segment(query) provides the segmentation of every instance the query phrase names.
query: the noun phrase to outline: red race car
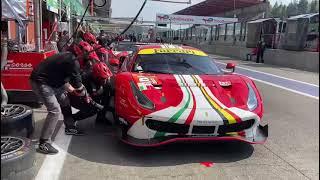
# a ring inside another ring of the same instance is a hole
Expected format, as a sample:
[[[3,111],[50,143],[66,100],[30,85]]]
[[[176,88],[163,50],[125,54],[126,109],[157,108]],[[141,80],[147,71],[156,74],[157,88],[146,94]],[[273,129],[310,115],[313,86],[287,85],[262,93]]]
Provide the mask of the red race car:
[[[262,126],[261,121],[263,114],[263,106],[260,94],[252,80],[244,76],[232,73],[235,67],[232,63],[227,63],[227,69],[232,69],[232,71],[223,70],[219,69],[213,60],[206,54],[202,51],[188,46],[166,45],[143,45],[131,56],[124,61],[119,72],[115,75],[115,111],[121,132],[121,140],[129,144],[137,146],[156,146],[178,141],[195,141],[238,140],[254,144],[264,143],[268,135],[268,125]]]

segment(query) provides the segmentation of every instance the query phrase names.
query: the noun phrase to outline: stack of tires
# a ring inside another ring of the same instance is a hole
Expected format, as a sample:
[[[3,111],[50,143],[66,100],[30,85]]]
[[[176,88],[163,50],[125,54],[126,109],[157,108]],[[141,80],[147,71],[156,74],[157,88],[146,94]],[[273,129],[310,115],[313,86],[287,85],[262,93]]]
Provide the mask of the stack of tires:
[[[34,126],[33,113],[31,108],[27,106],[23,105],[15,104],[7,104],[1,106],[1,180],[30,180],[34,178],[34,168],[33,168],[35,161],[35,150],[34,146],[29,138],[33,132]],[[26,129],[26,137],[11,136],[16,132]]]

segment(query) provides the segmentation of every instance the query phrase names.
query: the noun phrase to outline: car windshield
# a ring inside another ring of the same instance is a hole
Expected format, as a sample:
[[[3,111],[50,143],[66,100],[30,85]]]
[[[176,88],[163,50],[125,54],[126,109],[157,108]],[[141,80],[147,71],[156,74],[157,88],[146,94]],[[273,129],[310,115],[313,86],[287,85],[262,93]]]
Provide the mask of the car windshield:
[[[131,50],[132,46],[133,45],[127,44],[120,44],[116,46],[115,45],[115,50],[118,51],[127,51]]]
[[[117,51],[133,51],[137,49],[137,47],[135,43],[127,42],[120,42],[120,43],[116,45],[114,49]]]
[[[164,53],[162,54],[150,54],[138,55],[136,62],[135,62],[133,71],[138,72],[145,72],[163,74],[184,74],[189,75],[194,74],[192,75],[215,74],[220,74],[221,71],[210,57],[206,56],[200,56],[188,54],[174,53]]]

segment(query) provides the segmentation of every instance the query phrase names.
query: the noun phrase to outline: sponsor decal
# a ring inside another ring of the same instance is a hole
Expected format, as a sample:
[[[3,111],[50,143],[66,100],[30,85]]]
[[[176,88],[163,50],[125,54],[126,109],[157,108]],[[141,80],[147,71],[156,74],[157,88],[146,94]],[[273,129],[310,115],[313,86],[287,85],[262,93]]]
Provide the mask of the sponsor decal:
[[[33,68],[32,64],[30,63],[14,63],[13,60],[9,60],[6,65],[5,64],[4,70],[32,70]]]
[[[167,48],[163,48],[161,49],[155,49],[155,53],[157,54],[158,53],[176,53],[191,54],[195,54],[194,51],[190,50],[180,49],[175,49],[171,48],[173,49],[169,48],[171,49]]]
[[[204,18],[202,19],[205,23],[206,24],[213,21],[213,18]]]
[[[206,56],[208,55],[203,52],[198,50],[189,49],[173,48],[161,48],[157,49],[143,49],[137,54],[167,54],[171,53],[188,54],[200,56]]]
[[[145,90],[149,90],[153,88],[160,89],[160,88],[153,87],[159,85],[161,84],[157,78],[156,76],[147,76],[137,75],[133,75],[133,78],[137,85],[140,90],[141,91]]]
[[[169,17],[168,15],[164,15],[160,16],[162,15],[157,15],[157,19],[158,17],[160,21],[162,21],[170,18]]]
[[[156,17],[156,22],[159,24],[170,24],[168,23],[177,24],[190,24],[209,25],[216,25],[221,24],[238,22],[238,18],[230,18],[222,17],[202,16],[196,16],[184,15],[164,14],[157,14]]]
[[[230,81],[219,81],[220,86],[224,87],[231,86],[232,85]]]
[[[8,155],[3,155],[1,156],[1,160],[12,158],[15,156],[18,156],[24,153],[22,152],[24,151],[20,150],[12,153],[6,154]]]
[[[199,125],[203,125],[210,126],[218,125],[217,122],[213,121],[203,120],[195,120],[195,122],[194,120],[195,124]]]

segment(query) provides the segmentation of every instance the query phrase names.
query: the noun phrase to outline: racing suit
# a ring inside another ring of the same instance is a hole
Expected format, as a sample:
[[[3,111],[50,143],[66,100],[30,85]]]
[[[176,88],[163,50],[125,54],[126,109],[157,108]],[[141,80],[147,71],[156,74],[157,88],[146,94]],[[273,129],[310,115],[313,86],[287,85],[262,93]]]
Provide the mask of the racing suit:
[[[98,103],[104,106],[105,107],[101,110],[96,108],[94,105],[86,103],[84,100],[69,94],[71,105],[79,110],[77,113],[72,115],[72,116],[75,121],[79,121],[85,119],[94,115],[97,114],[97,121],[104,120],[106,111],[108,110],[108,106],[110,94],[110,84],[108,83],[102,85],[96,82],[92,75],[90,71],[89,71],[82,73],[82,77],[83,83],[87,90],[87,92],[94,102]]]

